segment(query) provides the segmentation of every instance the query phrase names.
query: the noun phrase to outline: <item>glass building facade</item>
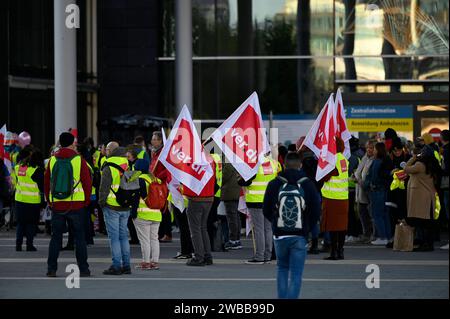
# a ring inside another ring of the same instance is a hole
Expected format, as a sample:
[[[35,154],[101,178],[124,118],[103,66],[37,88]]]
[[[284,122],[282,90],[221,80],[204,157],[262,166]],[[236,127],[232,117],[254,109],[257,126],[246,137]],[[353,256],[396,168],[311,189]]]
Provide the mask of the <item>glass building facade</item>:
[[[263,113],[288,114],[317,114],[332,91],[341,88],[348,103],[409,104],[420,95],[424,100],[422,104],[439,104],[441,115],[448,112],[449,53],[448,49],[449,27],[449,5],[447,1],[436,0],[201,0],[192,0],[193,38],[193,59],[194,113],[196,118],[211,119],[227,118],[253,90],[258,92]],[[161,0],[160,5],[160,34],[159,57],[161,96],[161,104],[166,116],[173,116],[175,108],[174,77],[175,37],[174,0]],[[414,115],[422,114],[418,106],[414,104]]]

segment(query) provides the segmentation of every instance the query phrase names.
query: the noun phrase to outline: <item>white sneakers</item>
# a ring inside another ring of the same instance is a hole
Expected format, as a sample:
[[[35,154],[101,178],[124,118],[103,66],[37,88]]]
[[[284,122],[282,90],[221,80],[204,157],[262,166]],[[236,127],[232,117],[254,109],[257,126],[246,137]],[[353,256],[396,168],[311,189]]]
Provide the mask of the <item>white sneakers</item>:
[[[449,244],[445,245],[441,247],[440,248],[440,249],[445,250],[449,250]]]
[[[350,236],[346,236],[345,242],[348,243],[354,243],[358,241],[359,239],[358,237]]]
[[[388,244],[388,240],[387,239],[383,239],[377,238],[376,240],[372,241],[371,242],[372,245],[379,246],[384,246]]]

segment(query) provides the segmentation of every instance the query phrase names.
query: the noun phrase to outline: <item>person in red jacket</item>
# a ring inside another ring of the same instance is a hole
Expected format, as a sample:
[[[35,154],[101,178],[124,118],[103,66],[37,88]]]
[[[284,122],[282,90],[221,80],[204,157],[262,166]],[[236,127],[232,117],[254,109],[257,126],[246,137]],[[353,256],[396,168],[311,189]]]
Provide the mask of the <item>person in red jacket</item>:
[[[84,211],[89,206],[92,187],[92,178],[88,167],[86,161],[77,154],[74,136],[66,131],[60,135],[59,140],[61,148],[50,160],[46,168],[44,176],[44,188],[45,198],[52,210],[52,235],[49,248],[47,277],[56,277],[57,265],[57,261],[62,244],[62,237],[66,222],[68,221],[72,224],[75,240],[77,263],[80,269],[80,276],[85,277],[90,275],[89,266],[87,262],[87,248],[83,229]],[[79,183],[74,192],[82,186],[84,197],[80,194],[72,195],[72,199],[59,201],[54,198],[50,188],[52,172],[51,170],[52,164],[59,159],[68,159],[75,158],[71,161],[74,172],[74,177],[78,175],[78,168],[80,178]],[[78,155],[80,162],[76,164],[77,160]]]
[[[207,153],[206,158],[210,164],[214,174],[203,189],[201,193],[197,195],[190,189],[187,186],[183,185],[184,189],[183,193],[188,199],[187,217],[191,235],[194,252],[194,257],[187,262],[187,266],[197,266],[212,265],[213,261],[211,253],[211,246],[207,229],[207,222],[209,213],[213,204],[215,191],[216,179],[215,173],[216,169],[216,165],[211,156]]]
[[[163,182],[167,183],[170,174],[165,167],[161,164],[159,160],[159,156],[161,152],[164,145],[161,131],[156,131],[152,133],[151,146],[151,160],[149,170],[154,176],[158,178]],[[168,210],[168,208],[166,208],[162,215],[162,221],[161,221],[158,233],[159,241],[163,243],[167,243],[172,242],[172,226],[171,215]],[[168,207],[168,205],[165,206]]]

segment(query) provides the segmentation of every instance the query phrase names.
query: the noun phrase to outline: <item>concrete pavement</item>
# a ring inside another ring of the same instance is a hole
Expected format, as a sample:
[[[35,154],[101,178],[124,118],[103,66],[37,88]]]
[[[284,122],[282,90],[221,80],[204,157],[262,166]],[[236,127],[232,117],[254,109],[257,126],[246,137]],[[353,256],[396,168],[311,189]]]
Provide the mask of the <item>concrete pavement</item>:
[[[35,241],[38,252],[15,252],[15,233],[2,230],[0,234],[0,298],[149,298],[162,299],[166,298],[183,299],[233,299],[276,298],[276,261],[263,265],[248,265],[243,262],[252,255],[252,244],[250,239],[243,239],[243,250],[213,253],[214,265],[203,267],[187,267],[184,260],[171,259],[179,249],[179,242],[176,237],[172,243],[161,243],[161,269],[149,271],[133,270],[133,274],[114,277],[102,275],[102,271],[109,267],[111,261],[108,240],[104,235],[98,235],[94,240],[96,244],[88,249],[89,261],[92,277],[88,278],[81,278],[79,289],[68,289],[65,283],[68,273],[64,273],[67,264],[75,263],[74,252],[64,251],[60,253],[58,274],[57,278],[45,278],[49,236],[40,234]],[[400,299],[404,298],[449,299],[449,265],[448,252],[437,249],[433,252],[395,252],[382,247],[363,245],[346,245],[344,261],[324,261],[325,254],[308,256],[304,272],[301,298],[325,299],[348,298],[378,299],[379,298]],[[380,271],[380,288],[368,289],[366,285],[366,278],[371,274],[365,270],[369,264],[378,264]],[[132,264],[140,262],[140,246],[132,246]]]

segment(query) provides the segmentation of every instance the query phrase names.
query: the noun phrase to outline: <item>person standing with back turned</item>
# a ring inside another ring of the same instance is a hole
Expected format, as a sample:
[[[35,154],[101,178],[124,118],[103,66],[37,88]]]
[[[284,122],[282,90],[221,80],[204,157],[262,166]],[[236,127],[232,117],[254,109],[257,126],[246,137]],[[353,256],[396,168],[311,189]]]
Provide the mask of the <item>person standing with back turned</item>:
[[[277,276],[278,298],[297,299],[300,293],[302,277],[306,256],[307,235],[312,228],[316,226],[320,216],[320,198],[319,193],[313,181],[308,178],[306,174],[301,168],[301,159],[299,153],[289,152],[285,159],[285,164],[286,170],[268,184],[264,198],[263,207],[264,216],[272,223],[273,229],[275,247],[277,258]],[[295,220],[300,222],[299,224],[285,225],[287,223],[280,223],[280,216],[283,220],[283,206],[280,204],[284,202],[285,207],[284,214],[294,212],[296,212],[295,219],[293,213],[285,217],[291,217],[287,220]],[[282,196],[283,193],[288,194],[295,194],[297,190],[300,196],[303,191],[303,197]],[[295,203],[301,204],[304,199],[304,204],[303,209],[297,205],[291,205]]]
[[[82,221],[84,210],[90,205],[90,196],[92,188],[92,179],[86,161],[79,156],[76,151],[75,139],[73,135],[67,132],[63,132],[59,137],[61,149],[54,154],[50,159],[44,175],[44,190],[46,199],[53,211],[51,225],[52,231],[52,235],[49,248],[47,277],[56,277],[57,265],[57,261],[62,242],[62,236],[67,219],[71,221],[74,231],[77,263],[80,270],[80,276],[85,277],[90,276],[89,266],[87,262],[87,249]]]

